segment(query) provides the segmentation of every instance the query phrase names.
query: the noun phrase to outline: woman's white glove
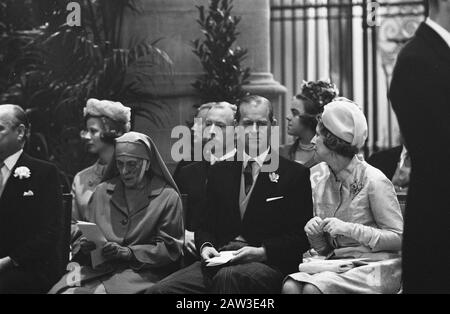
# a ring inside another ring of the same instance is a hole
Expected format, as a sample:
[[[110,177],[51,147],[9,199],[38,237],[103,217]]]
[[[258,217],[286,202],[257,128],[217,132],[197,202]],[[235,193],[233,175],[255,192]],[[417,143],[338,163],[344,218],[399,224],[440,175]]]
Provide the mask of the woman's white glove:
[[[351,224],[343,221],[337,218],[327,218],[323,220],[323,231],[329,233],[331,237],[342,236],[348,236],[351,232]]]
[[[319,217],[315,216],[317,217],[315,217],[308,221],[309,222],[305,225],[304,230],[308,236],[313,236],[318,235],[323,233],[323,220]]]

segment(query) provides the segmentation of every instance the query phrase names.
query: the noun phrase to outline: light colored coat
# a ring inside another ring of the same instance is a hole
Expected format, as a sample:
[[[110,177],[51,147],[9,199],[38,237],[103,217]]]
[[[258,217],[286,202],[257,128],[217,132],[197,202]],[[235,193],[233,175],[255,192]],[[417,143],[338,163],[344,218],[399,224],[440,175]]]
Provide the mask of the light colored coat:
[[[327,236],[326,240],[334,250],[361,247],[357,250],[363,250],[369,252],[399,252],[401,247],[403,228],[403,218],[393,184],[381,171],[371,166],[356,156],[347,167],[335,175],[324,162],[311,169],[311,176],[315,215],[323,219],[331,217],[337,218],[345,222],[351,223],[351,230],[350,234],[331,239]]]
[[[393,184],[386,177],[382,172],[355,156],[347,168],[335,175],[325,163],[318,164],[311,169],[311,177],[315,215],[323,219],[334,217],[350,224],[349,233],[332,238],[326,233],[310,239],[312,246],[322,254],[326,254],[331,250],[334,255],[332,259],[347,258],[367,258],[371,261],[368,265],[357,267],[342,273],[327,271],[320,272],[312,275],[303,272],[292,274],[288,277],[299,282],[312,284],[325,294],[332,293],[397,293],[401,285],[401,260],[399,252],[401,248],[403,228],[403,218]]]
[[[77,221],[88,221],[89,211],[88,203],[92,195],[96,188],[100,183],[102,179],[104,172],[106,168],[106,165],[102,165],[97,162],[95,164],[83,170],[76,174],[73,181],[71,195],[72,193],[72,220],[76,222]]]

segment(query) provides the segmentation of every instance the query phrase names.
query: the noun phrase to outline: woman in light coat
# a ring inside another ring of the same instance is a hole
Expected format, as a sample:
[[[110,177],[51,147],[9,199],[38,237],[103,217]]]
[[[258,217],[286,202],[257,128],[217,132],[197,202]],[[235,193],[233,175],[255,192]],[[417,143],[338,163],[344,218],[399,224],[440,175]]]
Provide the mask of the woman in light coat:
[[[88,293],[138,293],[143,292],[178,268],[183,246],[183,229],[181,200],[177,188],[152,140],[145,135],[131,131],[116,140],[114,157],[107,170],[103,181],[96,189],[89,203],[90,216],[89,220],[97,224],[108,242],[100,248],[87,239],[82,239],[80,256],[89,257],[94,250],[107,261],[98,268],[93,268],[90,263],[82,265],[67,275],[52,289],[51,293]]]
[[[403,219],[393,184],[389,180],[382,172],[366,163],[357,155],[358,151],[364,144],[367,137],[367,122],[361,110],[352,102],[340,99],[327,105],[318,126],[317,136],[315,140],[317,153],[324,162],[311,169],[311,176],[315,216],[304,228],[313,249],[321,255],[319,259],[326,259],[342,261],[353,258],[366,258],[364,265],[345,271],[332,271],[317,267],[309,271],[292,274],[285,280],[283,293],[397,293],[401,285],[401,261],[400,256],[403,228]],[[316,265],[322,265],[319,261]]]

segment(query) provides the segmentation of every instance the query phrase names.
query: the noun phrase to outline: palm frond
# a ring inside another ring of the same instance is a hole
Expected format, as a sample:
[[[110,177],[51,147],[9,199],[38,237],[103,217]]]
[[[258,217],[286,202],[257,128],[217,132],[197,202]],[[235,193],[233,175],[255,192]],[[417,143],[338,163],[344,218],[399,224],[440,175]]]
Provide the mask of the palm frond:
[[[156,46],[164,39],[146,39],[130,49],[124,49],[118,45],[123,10],[130,9],[136,12],[142,12],[142,2],[131,0],[86,0],[81,2],[83,9],[83,27],[68,27],[65,23],[67,0],[43,0],[35,3],[41,11],[40,16],[42,24],[23,30],[14,28],[15,24],[3,18],[5,10],[13,1],[9,0],[0,0],[0,100],[11,99],[27,108],[37,108],[49,115],[49,122],[52,133],[48,134],[54,153],[58,154],[58,139],[64,132],[78,128],[82,120],[82,107],[88,98],[94,97],[128,102],[143,99],[148,100],[153,95],[143,94],[136,84],[152,81],[152,72],[136,71],[136,79],[130,83],[126,80],[130,68],[138,68],[144,65],[146,70],[156,67],[169,74],[173,73],[173,62],[164,50]],[[165,117],[162,113],[165,106],[153,100],[149,105],[157,111],[159,117],[148,113],[146,117],[155,123],[162,123]]]

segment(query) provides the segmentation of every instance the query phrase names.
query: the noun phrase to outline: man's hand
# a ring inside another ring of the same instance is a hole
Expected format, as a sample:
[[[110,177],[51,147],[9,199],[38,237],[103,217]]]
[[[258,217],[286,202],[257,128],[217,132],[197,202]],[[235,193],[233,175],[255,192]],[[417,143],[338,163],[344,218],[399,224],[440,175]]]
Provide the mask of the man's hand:
[[[120,245],[114,242],[109,242],[103,247],[102,252],[103,257],[104,257],[109,260],[118,260],[129,261],[131,260],[133,255],[131,250],[127,247],[120,246]]]
[[[263,262],[267,260],[267,256],[266,251],[264,247],[259,247],[259,248],[247,246],[240,249],[234,253],[235,257],[230,261],[233,263],[242,263],[259,262]]]
[[[347,223],[339,219],[335,218],[325,218],[323,222],[323,231],[329,233],[331,237],[336,237],[337,235],[341,235],[346,236],[351,232],[349,223]]]
[[[186,230],[185,233],[185,240],[184,245],[188,252],[194,256],[197,256],[197,253],[195,243],[195,233],[191,231]]]
[[[219,250],[222,251],[236,251],[244,247],[248,246],[249,245],[245,242],[237,241],[231,241],[226,245],[220,248]]]
[[[12,261],[10,257],[8,257],[0,259],[0,272],[6,271],[7,270],[13,267],[14,267],[13,261]]]
[[[89,241],[85,238],[81,238],[79,242],[81,254],[87,255],[92,251],[96,249],[96,244],[93,242]]]
[[[201,254],[202,261],[205,261],[211,258],[219,256],[219,254],[215,248],[210,246],[207,246],[203,247]]]
[[[313,236],[318,235],[323,233],[323,220],[319,217],[315,216],[317,217],[315,217],[308,221],[309,222],[305,225],[304,230],[308,236]]]

